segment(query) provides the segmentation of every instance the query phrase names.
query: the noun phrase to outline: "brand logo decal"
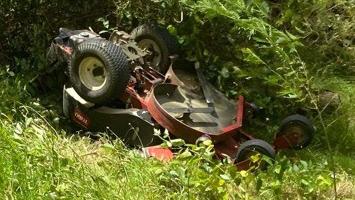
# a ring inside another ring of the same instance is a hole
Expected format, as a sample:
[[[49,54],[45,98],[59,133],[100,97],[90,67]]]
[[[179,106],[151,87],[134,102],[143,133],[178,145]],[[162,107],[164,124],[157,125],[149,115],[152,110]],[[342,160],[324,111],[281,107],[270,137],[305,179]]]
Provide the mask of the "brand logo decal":
[[[84,127],[85,128],[89,128],[90,124],[90,119],[82,112],[77,108],[74,110],[73,119],[77,124],[78,124]]]

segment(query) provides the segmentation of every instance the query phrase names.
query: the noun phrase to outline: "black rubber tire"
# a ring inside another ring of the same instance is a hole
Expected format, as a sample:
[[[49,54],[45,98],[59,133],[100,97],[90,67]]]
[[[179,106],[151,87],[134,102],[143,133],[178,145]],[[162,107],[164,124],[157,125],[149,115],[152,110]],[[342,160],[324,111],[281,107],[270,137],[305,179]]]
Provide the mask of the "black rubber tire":
[[[93,103],[102,105],[110,102],[114,99],[119,97],[124,92],[130,78],[130,70],[126,56],[120,47],[116,45],[109,41],[102,39],[88,39],[82,43],[75,49],[70,62],[69,67],[69,75],[72,85],[78,94],[83,98],[88,101]],[[84,85],[81,81],[79,77],[79,66],[85,57],[94,57],[99,59],[104,65],[106,72],[106,81],[104,85],[101,89],[97,90],[91,90]]]
[[[149,39],[155,42],[159,48],[162,54],[161,62],[160,62],[158,66],[159,70],[161,73],[165,73],[169,68],[170,64],[170,56],[178,54],[178,43],[176,39],[169,33],[167,29],[163,28],[156,24],[145,24],[140,26],[139,26],[132,31],[131,34],[131,39],[133,39],[138,45],[139,47],[139,42],[143,40],[144,39]]]
[[[309,145],[313,139],[315,130],[312,123],[308,118],[304,116],[299,114],[294,114],[296,115],[291,115],[285,118],[281,123],[277,136],[278,137],[282,136],[282,135],[287,133],[287,128],[288,128],[295,125],[300,126],[304,131],[304,140],[300,143],[292,147],[292,148],[297,150],[302,149]]]
[[[241,144],[238,150],[235,161],[237,163],[241,162],[248,159],[248,156],[249,152],[254,151],[256,151],[272,159],[273,161],[275,158],[275,151],[273,147],[268,143],[262,140],[258,139],[251,139]]]

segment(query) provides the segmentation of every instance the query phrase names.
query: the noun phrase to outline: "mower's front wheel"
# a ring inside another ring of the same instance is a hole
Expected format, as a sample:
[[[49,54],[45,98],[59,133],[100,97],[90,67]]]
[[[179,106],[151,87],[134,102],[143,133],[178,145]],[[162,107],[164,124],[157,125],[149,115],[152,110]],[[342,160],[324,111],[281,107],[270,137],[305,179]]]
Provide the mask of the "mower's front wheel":
[[[127,58],[120,47],[106,40],[100,39],[89,39],[80,44],[74,52],[69,67],[69,74],[71,83],[78,94],[87,101],[98,104],[103,104],[108,103],[114,99],[119,97],[124,91],[128,83],[130,76],[130,71]]]
[[[268,163],[265,159],[269,158],[272,162],[275,158],[275,151],[273,147],[268,143],[262,140],[258,139],[251,139],[241,144],[239,148],[235,159],[235,163],[244,165],[241,169],[245,169],[256,168],[265,169]],[[263,156],[265,156],[268,158],[263,158]]]

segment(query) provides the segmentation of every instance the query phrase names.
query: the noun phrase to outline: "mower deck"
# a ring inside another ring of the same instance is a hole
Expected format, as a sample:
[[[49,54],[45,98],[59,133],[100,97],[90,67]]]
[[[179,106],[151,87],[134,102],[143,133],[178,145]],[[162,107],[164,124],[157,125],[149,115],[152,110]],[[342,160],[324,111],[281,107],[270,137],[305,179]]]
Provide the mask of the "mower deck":
[[[208,135],[217,140],[226,136],[226,128],[231,128],[230,131],[236,132],[241,126],[243,115],[241,111],[238,115],[238,110],[243,111],[244,103],[235,102],[231,101],[218,91],[210,84],[206,83],[205,87],[212,91],[208,98],[214,103],[208,103],[198,78],[195,70],[182,70],[182,68],[171,66],[165,77],[168,83],[159,84],[155,86],[146,101],[148,110],[154,119],[165,128],[167,128],[172,134],[182,138],[190,142],[194,142],[199,137],[203,135]],[[239,121],[239,125],[235,124]]]
[[[218,134],[223,128],[232,124],[233,123],[234,113],[227,112],[231,110],[235,110],[235,105],[228,105],[229,101],[223,101],[223,99],[219,99],[219,101],[215,103],[213,107],[209,107],[201,94],[189,92],[178,86],[170,84],[161,84],[154,89],[155,97],[157,101],[166,112],[171,116],[190,127],[198,131],[211,134]],[[192,98],[197,97],[199,98]]]

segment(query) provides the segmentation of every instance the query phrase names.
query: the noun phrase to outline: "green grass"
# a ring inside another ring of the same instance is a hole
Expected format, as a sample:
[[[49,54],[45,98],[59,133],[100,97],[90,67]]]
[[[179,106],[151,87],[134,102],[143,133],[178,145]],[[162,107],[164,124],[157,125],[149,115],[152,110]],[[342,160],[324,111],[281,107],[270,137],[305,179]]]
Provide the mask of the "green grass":
[[[53,132],[49,126],[42,122],[33,122],[27,125],[21,134],[15,133],[16,128],[11,124],[3,120],[0,126],[0,199],[120,199],[211,199],[257,198],[264,199],[287,196],[292,198],[307,197],[327,198],[332,196],[330,172],[327,164],[322,163],[326,160],[322,155],[307,162],[293,161],[281,157],[277,163],[267,171],[257,175],[246,172],[242,173],[238,172],[229,164],[221,165],[205,157],[180,155],[174,162],[166,163],[140,157],[135,151],[126,149],[119,141],[110,142],[103,138],[98,141],[93,141],[87,138],[71,137]],[[342,169],[337,175],[339,190],[339,195],[350,199],[353,194],[353,178]]]
[[[331,167],[329,155],[333,155],[336,163],[336,176],[338,196],[344,199],[350,199],[355,195],[353,178],[355,162],[351,149],[347,151],[347,146],[351,145],[354,138],[353,127],[344,128],[347,123],[342,123],[354,115],[344,111],[338,113],[339,120],[338,129],[329,128],[331,134],[333,129],[341,131],[337,136],[331,135],[332,142],[337,144],[332,146],[332,153],[326,148],[322,130],[319,130],[311,147],[298,152],[288,151],[279,154],[275,164],[265,172],[253,173],[244,171],[238,172],[234,166],[226,162],[222,163],[212,158],[210,148],[191,146],[182,150],[172,162],[164,163],[151,159],[142,158],[136,150],[128,149],[118,140],[110,141],[106,138],[95,140],[80,136],[63,125],[66,120],[61,117],[57,108],[59,104],[50,98],[44,99],[34,99],[27,93],[23,83],[24,79],[16,77],[12,79],[4,78],[0,79],[2,100],[0,106],[0,199],[288,199],[330,199],[334,197]],[[343,105],[352,108],[347,104]],[[331,119],[331,115],[326,118]]]
[[[94,140],[64,130],[57,124],[58,116],[55,112],[40,105],[40,100],[30,98],[27,94],[19,96],[22,87],[9,87],[11,80],[1,81],[5,87],[2,93],[4,99],[0,108],[0,199],[303,199],[330,199],[334,197],[332,182],[331,162],[329,163],[329,152],[319,146],[323,140],[317,140],[311,148],[298,152],[285,152],[279,155],[276,163],[265,172],[252,173],[244,171],[238,172],[233,165],[213,159],[208,148],[191,146],[184,150],[171,162],[165,163],[151,159],[142,158],[136,150],[128,149],[119,141],[110,141],[105,138]],[[334,156],[336,161],[338,196],[344,199],[351,199],[355,194],[353,172],[355,163],[353,158],[349,155],[335,152]]]
[[[1,181],[0,186],[2,199],[8,198],[29,199],[71,199],[75,198],[86,199],[155,199],[162,195],[158,182],[153,170],[154,162],[146,161],[134,154],[128,152],[119,144],[112,146],[111,144],[100,141],[94,143],[85,137],[78,140],[71,138],[67,138],[50,133],[50,131],[34,125],[30,125],[30,127],[21,135],[14,137],[13,133],[7,128],[1,127],[1,137],[0,141],[2,154],[0,162]]]

